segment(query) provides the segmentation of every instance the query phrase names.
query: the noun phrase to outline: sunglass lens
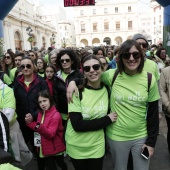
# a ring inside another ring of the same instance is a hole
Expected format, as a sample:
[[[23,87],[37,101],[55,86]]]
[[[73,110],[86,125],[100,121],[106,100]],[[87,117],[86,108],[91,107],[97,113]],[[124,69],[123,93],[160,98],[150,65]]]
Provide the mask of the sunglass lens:
[[[131,53],[123,53],[122,56],[122,58],[127,59],[129,59],[131,55]]]
[[[139,52],[136,52],[132,53],[134,59],[139,59],[141,56]]]
[[[94,70],[99,70],[100,66],[99,64],[96,64],[92,66]]]
[[[25,66],[29,69],[31,69],[31,66],[32,65],[28,64]]]
[[[90,70],[90,66],[84,66],[83,68],[85,72],[89,72]]]

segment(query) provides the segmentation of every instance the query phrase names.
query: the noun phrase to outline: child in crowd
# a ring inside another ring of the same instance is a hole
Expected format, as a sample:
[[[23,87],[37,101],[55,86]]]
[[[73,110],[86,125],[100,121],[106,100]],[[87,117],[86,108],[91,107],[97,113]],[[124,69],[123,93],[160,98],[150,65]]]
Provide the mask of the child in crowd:
[[[45,170],[45,168],[51,170],[56,170],[57,168],[56,161],[59,166],[60,166],[62,170],[67,170],[67,166],[64,162],[63,157],[63,153],[65,150],[65,146],[63,142],[63,132],[62,119],[60,114],[56,109],[53,103],[51,96],[47,90],[46,90],[39,92],[38,99],[40,110],[38,114],[38,116],[37,121],[34,121],[32,115],[28,113],[25,118],[26,123],[28,127],[35,131],[34,134],[34,144],[37,148],[38,154],[37,160],[38,162],[38,166],[39,170]]]

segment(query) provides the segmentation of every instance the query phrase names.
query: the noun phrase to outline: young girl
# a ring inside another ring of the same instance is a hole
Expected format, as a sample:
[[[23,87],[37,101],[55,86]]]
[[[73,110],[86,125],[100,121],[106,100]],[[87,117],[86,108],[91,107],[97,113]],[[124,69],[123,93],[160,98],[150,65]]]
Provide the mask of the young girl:
[[[54,81],[53,83],[54,77],[55,72],[56,74],[56,69],[54,65],[50,64],[46,67],[45,72],[45,79],[48,85],[48,87],[50,91],[50,95],[53,96],[53,87]]]
[[[48,91],[44,89],[44,91],[39,92],[38,98],[39,106],[41,111],[38,114],[38,116],[37,121],[34,121],[32,115],[28,113],[25,118],[28,127],[35,131],[34,134],[34,144],[38,149],[38,157],[37,162],[38,160],[38,166],[39,170],[43,170],[46,168],[50,170],[57,170],[56,161],[62,163],[58,166],[62,166],[62,170],[67,170],[67,167],[63,160],[63,158],[62,154],[65,150],[65,146],[63,142],[63,129],[61,116],[59,112],[56,109],[53,103],[53,101]]]

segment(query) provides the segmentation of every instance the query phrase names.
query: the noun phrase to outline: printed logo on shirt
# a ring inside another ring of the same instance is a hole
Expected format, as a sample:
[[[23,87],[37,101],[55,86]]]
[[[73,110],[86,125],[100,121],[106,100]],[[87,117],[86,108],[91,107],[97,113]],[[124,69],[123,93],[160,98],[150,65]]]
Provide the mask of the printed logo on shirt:
[[[129,104],[127,105],[138,106],[143,106],[143,104],[146,100],[146,97],[142,96],[141,95],[140,91],[135,91],[135,95],[132,95],[128,96],[127,100],[126,101],[125,97],[118,94],[115,94],[115,103],[117,104],[124,105]]]
[[[101,100],[93,107],[82,107],[82,112],[83,118],[87,119],[92,118],[102,117],[106,115],[108,107],[108,105],[106,106],[105,102],[102,100]]]

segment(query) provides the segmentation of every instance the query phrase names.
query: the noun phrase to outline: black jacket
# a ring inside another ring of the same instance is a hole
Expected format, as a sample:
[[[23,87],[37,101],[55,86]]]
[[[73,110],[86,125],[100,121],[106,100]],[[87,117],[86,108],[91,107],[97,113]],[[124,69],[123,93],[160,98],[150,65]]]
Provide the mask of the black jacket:
[[[54,93],[55,102],[57,110],[61,113],[65,113],[66,115],[68,112],[68,104],[66,94],[66,90],[69,83],[73,80],[77,78],[81,79],[85,77],[84,76],[83,73],[78,70],[74,71],[72,71],[67,77],[65,81],[62,79],[61,75],[61,71],[58,71],[56,75],[55,74],[54,83],[54,91],[55,95]]]
[[[31,86],[28,91],[26,89],[24,83],[23,75],[20,76],[15,79],[14,86],[14,93],[16,100],[16,112],[18,116],[18,122],[23,125],[25,125],[25,116],[27,113],[31,113],[34,119],[36,120],[38,112],[38,105],[39,107],[38,100],[38,94],[39,92],[44,90],[48,90],[48,87],[46,81],[40,76],[35,73],[34,75],[34,79],[32,83],[30,84]]]

